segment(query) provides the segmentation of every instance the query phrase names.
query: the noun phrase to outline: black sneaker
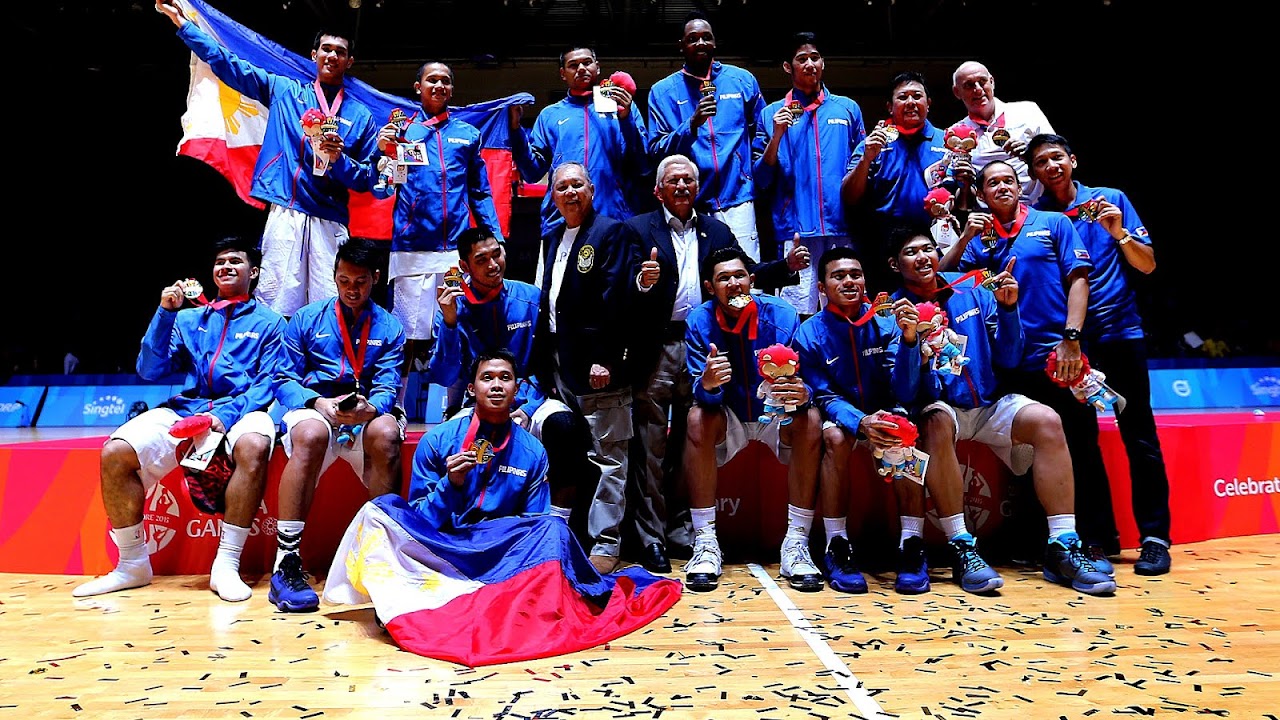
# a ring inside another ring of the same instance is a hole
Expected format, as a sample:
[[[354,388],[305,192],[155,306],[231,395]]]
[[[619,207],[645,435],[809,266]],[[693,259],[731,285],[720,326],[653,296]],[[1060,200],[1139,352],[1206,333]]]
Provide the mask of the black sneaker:
[[[272,575],[268,600],[283,612],[309,612],[317,610],[319,606],[319,597],[311,587],[302,568],[300,558],[296,553],[288,553],[281,561],[279,569]]]
[[[1168,548],[1163,544],[1153,540],[1148,540],[1142,544],[1139,558],[1134,566],[1134,572],[1139,575],[1152,576],[1165,574],[1171,571],[1171,558]]]
[[[895,589],[898,593],[909,594],[916,594],[928,592],[930,588],[929,570],[925,556],[923,539],[916,536],[907,537],[899,551],[897,574],[895,582]]]
[[[864,593],[868,591],[868,586],[866,581],[853,558],[852,545],[846,537],[838,536],[832,539],[825,554],[824,561],[827,580],[831,587],[838,591],[848,593]]]

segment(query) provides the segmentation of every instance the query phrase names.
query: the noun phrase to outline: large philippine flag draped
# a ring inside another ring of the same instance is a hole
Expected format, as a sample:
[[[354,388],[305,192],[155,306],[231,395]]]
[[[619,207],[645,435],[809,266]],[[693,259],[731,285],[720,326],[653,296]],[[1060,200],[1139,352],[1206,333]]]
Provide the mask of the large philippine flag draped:
[[[264,204],[250,195],[254,166],[264,138],[268,108],[221,83],[205,62],[192,55],[191,77],[186,110],[182,117],[183,134],[177,153],[203,161],[227,178],[243,201],[260,209]],[[241,58],[269,72],[308,83],[315,79],[315,62],[297,54],[239,24],[201,0],[179,0],[187,17]],[[527,93],[520,93],[503,98],[467,106],[450,108],[451,116],[469,123],[481,131],[485,159],[496,211],[504,234],[509,234],[513,171],[508,134],[507,105],[533,103],[534,97]],[[382,200],[354,191],[350,193],[350,229],[351,235],[390,240],[394,197]],[[384,93],[349,75],[343,84],[347,95],[368,107],[376,121],[384,121],[397,106],[411,115],[420,108],[408,99]]]
[[[365,504],[347,529],[329,573],[323,597],[327,604],[373,604],[378,616],[399,646],[411,652],[473,667],[549,657],[593,647],[625,635],[655,620],[679,600],[682,588],[678,581],[653,575],[637,565],[603,576],[596,572],[563,519],[549,515],[497,518],[460,530],[443,531],[431,526],[400,496],[387,494]]]

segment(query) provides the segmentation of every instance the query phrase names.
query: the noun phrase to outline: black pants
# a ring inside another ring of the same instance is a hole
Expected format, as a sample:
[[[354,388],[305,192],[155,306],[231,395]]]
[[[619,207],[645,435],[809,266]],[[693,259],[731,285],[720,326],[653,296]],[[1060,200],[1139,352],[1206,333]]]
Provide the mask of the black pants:
[[[1095,407],[1079,402],[1070,391],[1057,385],[1042,371],[1010,371],[1004,375],[1004,392],[1016,392],[1049,406],[1060,416],[1073,467],[1075,494],[1075,510],[1078,532],[1085,544],[1098,544],[1109,554],[1119,553],[1119,537],[1115,522],[1109,484],[1098,441],[1099,431]]]
[[[1090,343],[1085,351],[1091,365],[1106,375],[1108,385],[1126,399],[1126,408],[1117,417],[1117,422],[1128,457],[1134,517],[1142,538],[1153,537],[1169,542],[1170,535],[1169,483],[1150,402],[1151,395],[1145,341],[1138,339]]]

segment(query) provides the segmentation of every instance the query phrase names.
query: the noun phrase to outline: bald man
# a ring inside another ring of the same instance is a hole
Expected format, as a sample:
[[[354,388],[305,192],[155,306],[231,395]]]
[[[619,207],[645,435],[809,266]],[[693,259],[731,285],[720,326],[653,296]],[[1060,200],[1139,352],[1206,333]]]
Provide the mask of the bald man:
[[[978,172],[991,161],[1000,160],[1007,162],[1014,168],[1021,186],[1024,201],[1033,205],[1043,193],[1043,186],[1032,177],[1026,164],[1021,157],[1031,138],[1040,133],[1051,134],[1055,132],[1036,103],[1031,101],[1003,102],[994,96],[995,78],[984,64],[976,61],[965,61],[953,73],[953,93],[966,107],[967,117],[959,122],[974,128],[978,134],[978,143],[971,155],[974,173]]]

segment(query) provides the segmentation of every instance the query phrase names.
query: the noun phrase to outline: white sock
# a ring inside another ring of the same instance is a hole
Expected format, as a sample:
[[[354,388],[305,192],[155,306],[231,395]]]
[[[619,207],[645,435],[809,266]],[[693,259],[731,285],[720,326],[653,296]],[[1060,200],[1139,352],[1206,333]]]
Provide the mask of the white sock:
[[[238,602],[246,600],[251,597],[252,591],[243,581],[239,574],[240,557],[249,533],[249,528],[232,525],[224,521],[221,526],[221,537],[217,553],[212,566],[210,578],[210,588],[224,600],[230,602]]]
[[[1054,540],[1063,535],[1069,533],[1076,533],[1076,519],[1074,514],[1063,514],[1059,515],[1051,515],[1047,517],[1048,529],[1048,533],[1050,541]]]
[[[696,535],[705,530],[714,534],[715,530],[716,512],[716,508],[714,506],[706,508],[690,508],[692,527]]]
[[[1157,537],[1153,536],[1147,536],[1142,539],[1142,543],[1144,544],[1147,542],[1153,542],[1161,545],[1166,548],[1170,548],[1170,543],[1167,541]]]
[[[831,540],[837,537],[843,537],[848,539],[847,532],[847,518],[843,516],[836,518],[824,517],[823,522],[828,548],[830,547]]]
[[[147,552],[143,522],[131,526],[111,529],[111,536],[119,551],[119,560],[116,568],[107,574],[84,583],[76,587],[72,593],[74,597],[86,597],[116,591],[141,587],[150,583],[153,577],[152,569]]]
[[[786,537],[803,540],[807,539],[815,516],[814,510],[801,508],[789,504],[787,511],[788,519]]]
[[[305,521],[297,520],[280,520],[277,524],[277,552],[273,572],[279,570],[280,564],[284,557],[289,554],[300,554],[300,546],[301,536],[305,527]]]
[[[954,539],[959,536],[964,534],[968,534],[965,523],[965,518],[963,513],[957,513],[957,514],[945,517],[941,519],[941,524],[944,532],[949,539]]]
[[[900,522],[901,528],[899,549],[901,549],[909,537],[922,537],[923,527],[923,517],[904,516],[900,516]]]
[[[552,505],[551,508],[551,514],[561,518],[568,522],[572,510],[569,508]]]

